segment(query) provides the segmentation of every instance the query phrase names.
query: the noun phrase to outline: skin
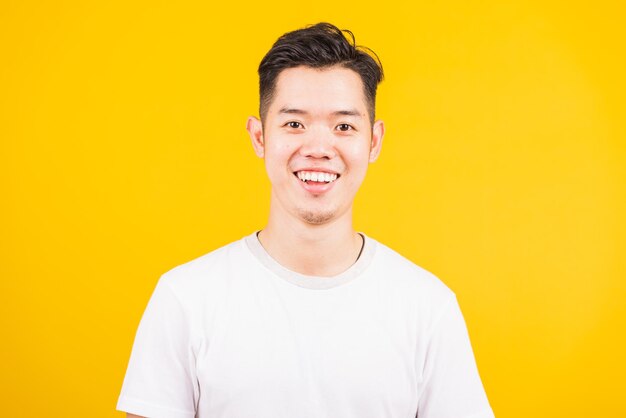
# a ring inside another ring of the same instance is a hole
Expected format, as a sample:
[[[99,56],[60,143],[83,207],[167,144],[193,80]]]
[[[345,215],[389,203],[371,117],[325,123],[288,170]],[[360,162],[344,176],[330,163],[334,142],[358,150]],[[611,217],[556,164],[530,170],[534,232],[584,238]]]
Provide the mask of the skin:
[[[254,117],[248,119],[247,128],[256,154],[265,161],[266,170],[272,186],[268,224],[260,233],[259,239],[270,255],[286,268],[307,275],[329,277],[343,272],[353,264],[361,248],[362,239],[352,227],[352,211],[354,198],[366,174],[368,165],[377,159],[381,149],[385,124],[381,121],[370,122],[361,76],[352,70],[338,66],[322,69],[301,66],[282,71],[277,79],[275,95],[263,122]],[[328,191],[312,194],[293,173],[303,169],[327,171],[340,174]]]

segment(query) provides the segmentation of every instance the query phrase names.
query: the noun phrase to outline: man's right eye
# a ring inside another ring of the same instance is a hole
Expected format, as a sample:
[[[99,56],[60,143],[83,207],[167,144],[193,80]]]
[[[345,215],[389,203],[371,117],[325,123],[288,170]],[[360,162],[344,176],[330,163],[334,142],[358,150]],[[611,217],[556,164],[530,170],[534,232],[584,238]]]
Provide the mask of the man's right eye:
[[[294,129],[298,129],[302,127],[302,124],[299,122],[292,121],[290,122],[289,122],[285,125],[287,126]]]

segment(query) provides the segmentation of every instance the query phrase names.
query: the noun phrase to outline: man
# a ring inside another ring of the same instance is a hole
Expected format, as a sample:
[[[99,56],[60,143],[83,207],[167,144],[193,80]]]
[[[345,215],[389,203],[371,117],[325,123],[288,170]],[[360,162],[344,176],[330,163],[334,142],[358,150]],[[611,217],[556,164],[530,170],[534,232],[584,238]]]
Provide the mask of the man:
[[[117,409],[147,417],[363,418],[386,417],[488,418],[493,416],[477,372],[466,328],[454,294],[433,276],[383,245],[352,229],[352,203],[368,167],[380,154],[384,131],[384,122],[375,120],[375,93],[383,74],[379,63],[337,28],[324,23],[285,34],[277,41],[260,64],[260,120],[251,116],[246,125],[256,154],[264,159],[271,186],[269,222],[263,230],[166,273],[159,282],[140,323]]]

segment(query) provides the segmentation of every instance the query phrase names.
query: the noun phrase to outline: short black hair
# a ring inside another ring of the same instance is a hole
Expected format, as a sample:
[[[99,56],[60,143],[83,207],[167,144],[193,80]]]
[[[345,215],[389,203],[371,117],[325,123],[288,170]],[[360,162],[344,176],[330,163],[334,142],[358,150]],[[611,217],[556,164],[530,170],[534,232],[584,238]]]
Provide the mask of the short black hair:
[[[275,92],[276,81],[280,73],[286,69],[301,66],[322,69],[334,66],[341,66],[355,71],[362,78],[371,124],[375,119],[375,102],[377,87],[384,77],[382,65],[376,54],[369,48],[356,45],[354,34],[348,30],[342,30],[329,23],[322,22],[305,28],[286,33],[277,40],[262,60],[258,68],[260,91],[260,118],[264,121]]]

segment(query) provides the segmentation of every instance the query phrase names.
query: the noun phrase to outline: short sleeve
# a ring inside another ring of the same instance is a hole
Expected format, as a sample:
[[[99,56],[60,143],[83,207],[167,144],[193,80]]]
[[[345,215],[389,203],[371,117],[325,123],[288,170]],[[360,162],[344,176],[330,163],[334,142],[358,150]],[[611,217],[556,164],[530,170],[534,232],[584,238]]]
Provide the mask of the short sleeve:
[[[494,414],[489,404],[479,375],[465,322],[456,298],[452,293],[451,297],[433,326],[424,364],[424,375],[418,407],[418,418],[493,418]]]
[[[163,276],[156,286],[138,327],[127,370],[117,405],[118,410],[142,416],[153,418],[165,417],[170,418],[194,418],[199,391],[195,369],[195,359],[191,342],[190,324],[183,306]]]

